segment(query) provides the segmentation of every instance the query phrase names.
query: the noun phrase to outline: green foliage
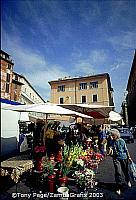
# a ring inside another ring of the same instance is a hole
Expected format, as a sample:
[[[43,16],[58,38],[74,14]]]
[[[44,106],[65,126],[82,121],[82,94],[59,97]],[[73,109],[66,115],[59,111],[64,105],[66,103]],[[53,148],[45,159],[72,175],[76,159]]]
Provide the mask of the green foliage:
[[[64,162],[61,169],[63,176],[67,176],[70,171],[70,168],[66,166],[66,164]]]
[[[53,164],[49,161],[45,161],[43,164],[43,171],[44,173],[48,173],[48,175],[52,175],[54,171],[54,168]]]

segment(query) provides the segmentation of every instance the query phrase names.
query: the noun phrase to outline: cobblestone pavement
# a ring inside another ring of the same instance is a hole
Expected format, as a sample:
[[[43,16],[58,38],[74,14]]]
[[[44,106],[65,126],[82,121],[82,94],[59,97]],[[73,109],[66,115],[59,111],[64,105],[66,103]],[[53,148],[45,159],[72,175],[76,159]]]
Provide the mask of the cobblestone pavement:
[[[100,163],[96,176],[97,181],[98,179],[98,184],[95,189],[90,189],[88,194],[86,198],[80,197],[76,198],[68,198],[71,199],[99,199],[106,200],[110,199],[131,200],[135,200],[136,198],[136,182],[132,182],[132,188],[127,188],[124,181],[121,195],[116,195],[115,190],[116,186],[114,178],[114,169],[111,157],[107,157]],[[35,200],[42,199],[48,199],[46,198],[42,198],[42,195],[38,192],[40,191],[36,192],[40,195],[37,197],[32,197],[35,192],[27,183],[25,176],[18,184],[17,186],[14,184],[8,179],[2,179],[1,182],[1,188],[5,188],[1,194],[1,200],[5,200],[22,199],[22,200],[29,199],[37,199]],[[128,148],[130,152],[132,158],[135,163],[136,161],[136,140],[135,143],[129,144],[128,143]],[[14,194],[16,195],[17,192],[18,194],[18,198],[15,198]],[[71,193],[71,197],[74,193],[74,189],[73,188],[73,193]],[[55,199],[56,200],[60,198],[49,198],[51,199]],[[21,194],[25,195],[21,197]]]

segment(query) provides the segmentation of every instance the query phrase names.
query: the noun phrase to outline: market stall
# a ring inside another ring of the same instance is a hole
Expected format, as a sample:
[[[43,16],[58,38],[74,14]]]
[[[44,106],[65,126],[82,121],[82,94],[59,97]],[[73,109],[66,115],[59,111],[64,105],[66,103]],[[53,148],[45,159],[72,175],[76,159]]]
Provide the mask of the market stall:
[[[70,130],[74,137],[67,142],[65,137],[62,137],[58,128],[58,124],[51,125],[47,122],[47,118],[49,114],[55,114],[75,116],[80,116],[78,117],[93,119],[90,116],[63,108],[59,106],[52,104],[37,104],[35,105],[28,105],[14,106],[10,109],[21,112],[38,112],[45,113],[46,117],[45,118],[45,123],[44,132],[42,137],[45,141],[44,146],[41,140],[37,141],[39,143],[34,149],[35,156],[33,160],[37,162],[33,172],[39,178],[33,181],[35,182],[39,182],[38,185],[43,185],[43,191],[46,190],[52,192],[60,191],[59,187],[67,187],[69,188],[71,180],[75,182],[75,185],[79,188],[83,190],[87,190],[87,188],[91,188],[95,187],[95,174],[97,169],[100,162],[103,158],[102,154],[100,154],[96,144],[94,144],[91,138],[86,138],[83,132],[83,127],[80,128],[80,131],[76,130]],[[21,168],[20,165],[14,167],[12,162],[13,169],[16,169],[16,173],[19,168]],[[47,152],[51,149],[51,145],[47,145],[52,143],[53,151]],[[18,180],[16,176],[15,180]]]

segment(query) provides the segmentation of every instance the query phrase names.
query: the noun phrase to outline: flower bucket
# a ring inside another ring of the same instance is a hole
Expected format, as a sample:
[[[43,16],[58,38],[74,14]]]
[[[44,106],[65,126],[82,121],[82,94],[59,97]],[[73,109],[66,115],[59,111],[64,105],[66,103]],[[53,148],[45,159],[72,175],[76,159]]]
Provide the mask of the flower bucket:
[[[59,181],[61,186],[65,186],[68,182],[68,177],[66,176],[62,176],[64,177],[59,178]]]
[[[48,185],[49,189],[48,187],[49,191],[49,192],[54,193],[55,191],[55,176],[53,175],[49,176],[48,177]]]
[[[69,195],[69,191],[68,187],[59,187],[57,190],[60,195],[61,193],[60,200],[68,200]]]

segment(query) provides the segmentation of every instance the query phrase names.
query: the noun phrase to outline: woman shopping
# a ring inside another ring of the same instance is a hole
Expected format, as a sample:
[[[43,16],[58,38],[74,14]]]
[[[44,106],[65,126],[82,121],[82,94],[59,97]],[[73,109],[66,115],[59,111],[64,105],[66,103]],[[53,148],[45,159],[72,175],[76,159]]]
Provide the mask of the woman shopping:
[[[116,129],[111,129],[111,139],[112,137],[110,144],[109,151],[108,155],[112,155],[113,159],[113,162],[115,170],[115,180],[117,185],[117,189],[116,192],[119,196],[121,194],[122,176],[122,170],[125,177],[126,182],[128,187],[131,187],[130,177],[128,167],[128,161],[132,161],[132,160],[128,151],[125,141],[121,138],[120,139],[120,134],[118,130]]]

